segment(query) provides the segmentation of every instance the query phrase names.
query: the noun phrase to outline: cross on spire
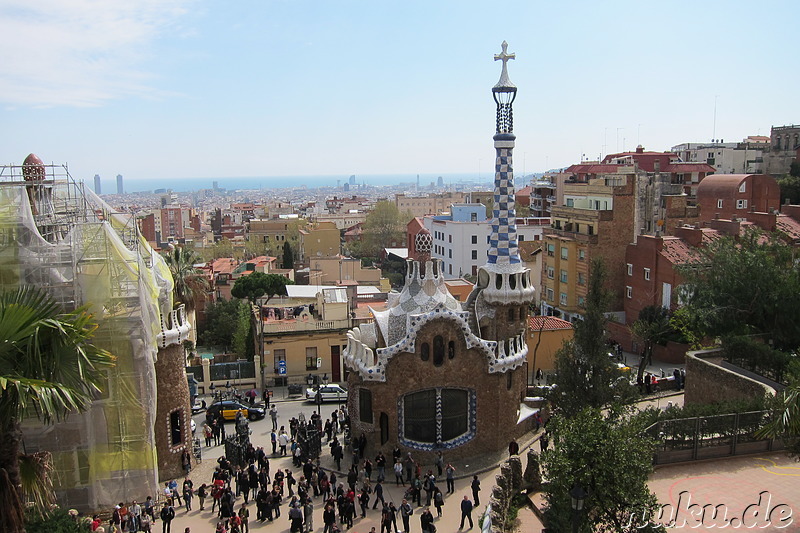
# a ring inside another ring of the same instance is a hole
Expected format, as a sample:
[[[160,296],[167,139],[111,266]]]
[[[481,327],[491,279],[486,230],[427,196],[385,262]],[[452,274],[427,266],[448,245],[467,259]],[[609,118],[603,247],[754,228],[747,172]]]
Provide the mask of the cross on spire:
[[[500,54],[494,54],[494,61],[501,60],[503,63],[500,79],[495,86],[495,90],[506,88],[515,88],[515,85],[509,80],[507,69],[507,62],[511,59],[515,59],[515,53],[507,54],[508,43],[504,40],[501,46],[502,50]]]
[[[511,59],[515,59],[515,53],[508,54],[507,51],[508,43],[504,40],[501,45],[502,51],[500,54],[494,54],[494,60],[503,60],[503,69],[505,72],[506,68],[507,61]]]

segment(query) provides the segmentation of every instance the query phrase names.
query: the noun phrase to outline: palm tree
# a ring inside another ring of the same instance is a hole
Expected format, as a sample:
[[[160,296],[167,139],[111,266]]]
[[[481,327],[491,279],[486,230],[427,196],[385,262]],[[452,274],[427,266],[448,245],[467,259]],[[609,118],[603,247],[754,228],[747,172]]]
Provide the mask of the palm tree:
[[[34,287],[23,287],[17,290],[0,294],[0,531],[14,533],[24,530],[19,448],[21,437],[20,423],[28,416],[34,415],[44,423],[60,421],[73,411],[83,411],[89,408],[95,394],[99,392],[105,370],[113,365],[114,357],[109,353],[93,345],[91,340],[97,327],[89,313],[84,309],[63,313],[56,302],[44,292]]]
[[[202,271],[193,265],[202,262],[197,254],[193,251],[184,247],[176,247],[165,256],[165,260],[172,274],[174,282],[174,293],[176,302],[184,304],[189,311],[194,310],[196,299],[205,293],[209,285]]]

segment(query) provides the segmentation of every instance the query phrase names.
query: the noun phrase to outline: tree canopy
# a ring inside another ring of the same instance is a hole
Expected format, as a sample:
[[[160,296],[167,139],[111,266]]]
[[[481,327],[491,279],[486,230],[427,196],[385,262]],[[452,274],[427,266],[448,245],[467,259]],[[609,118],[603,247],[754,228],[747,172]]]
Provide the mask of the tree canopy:
[[[23,512],[19,461],[20,423],[32,414],[45,423],[62,420],[71,412],[88,410],[104,379],[106,370],[114,364],[114,357],[106,351],[95,346],[92,341],[96,327],[92,316],[83,308],[63,314],[56,302],[42,290],[32,287],[22,287],[16,291],[3,293],[0,297],[0,496],[0,530],[12,533],[23,530]]]
[[[556,354],[555,363],[556,372],[554,392],[551,399],[558,413],[563,416],[573,416],[587,407],[604,407],[615,401],[625,401],[632,396],[633,390],[626,378],[621,374],[608,354],[607,338],[605,330],[606,318],[604,314],[607,308],[609,296],[604,286],[606,275],[604,265],[598,260],[594,260],[591,266],[584,318],[575,323],[573,340],[566,342]]]
[[[790,351],[800,346],[800,293],[800,269],[794,257],[794,250],[775,236],[770,238],[757,229],[748,229],[738,238],[724,237],[700,249],[702,260],[698,263],[680,267],[679,271],[685,281],[680,290],[684,311],[699,337],[711,338],[747,335],[757,335],[773,341],[775,348]]]
[[[198,343],[210,347],[219,347],[227,350],[234,345],[233,335],[240,329],[240,308],[250,308],[246,302],[236,299],[229,300],[219,300],[209,305],[205,310],[206,319],[198,332]],[[246,325],[251,322],[247,318]]]
[[[588,493],[584,504],[584,510],[578,518],[580,532],[601,531],[617,532],[624,531],[664,531],[663,527],[655,526],[651,523],[658,519],[659,506],[655,495],[650,492],[647,483],[653,469],[652,460],[655,444],[644,432],[644,419],[621,412],[620,407],[613,407],[605,416],[600,409],[588,408],[569,418],[557,416],[548,423],[547,428],[554,446],[541,454],[544,477],[549,480],[544,489],[547,506],[545,514],[549,528],[555,531],[570,531],[573,518],[570,492],[576,485]]]
[[[393,201],[378,201],[367,216],[362,228],[362,241],[360,246],[352,247],[354,253],[358,253],[362,256],[377,257],[383,248],[401,244],[405,242],[406,225],[414,216],[409,213],[401,213]]]
[[[173,292],[176,304],[184,304],[189,311],[195,308],[195,302],[204,297],[209,285],[208,281],[201,270],[193,266],[203,261],[194,251],[184,247],[176,247],[164,256],[173,278],[174,284]]]
[[[239,277],[232,288],[231,295],[236,298],[246,299],[252,303],[254,303],[260,298],[267,296],[267,301],[276,295],[286,295],[286,291],[285,286],[295,283],[284,276],[277,274],[267,274],[259,272],[253,272],[251,274]]]

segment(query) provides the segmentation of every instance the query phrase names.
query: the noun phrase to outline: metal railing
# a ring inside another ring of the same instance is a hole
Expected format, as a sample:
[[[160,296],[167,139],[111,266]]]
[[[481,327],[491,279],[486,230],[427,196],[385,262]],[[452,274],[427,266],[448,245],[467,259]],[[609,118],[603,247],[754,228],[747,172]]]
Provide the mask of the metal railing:
[[[735,413],[659,421],[645,429],[646,433],[659,443],[653,458],[654,464],[665,464],[760,453],[785,449],[782,439],[757,439],[754,434],[767,423],[771,414],[769,411],[752,411],[754,412]]]

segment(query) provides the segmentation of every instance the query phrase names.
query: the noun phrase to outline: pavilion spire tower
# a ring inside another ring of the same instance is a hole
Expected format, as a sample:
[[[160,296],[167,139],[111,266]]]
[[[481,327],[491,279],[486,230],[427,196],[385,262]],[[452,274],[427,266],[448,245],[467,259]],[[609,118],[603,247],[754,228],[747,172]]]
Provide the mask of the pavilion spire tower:
[[[494,188],[494,201],[488,257],[488,264],[520,264],[516,223],[515,198],[515,191],[512,160],[516,137],[513,132],[513,110],[512,106],[518,89],[509,79],[507,65],[508,61],[515,58],[515,54],[507,52],[508,43],[503,40],[501,53],[495,55],[493,59],[502,61],[502,69],[500,79],[491,90],[496,104],[496,132],[493,138],[496,154]]]

